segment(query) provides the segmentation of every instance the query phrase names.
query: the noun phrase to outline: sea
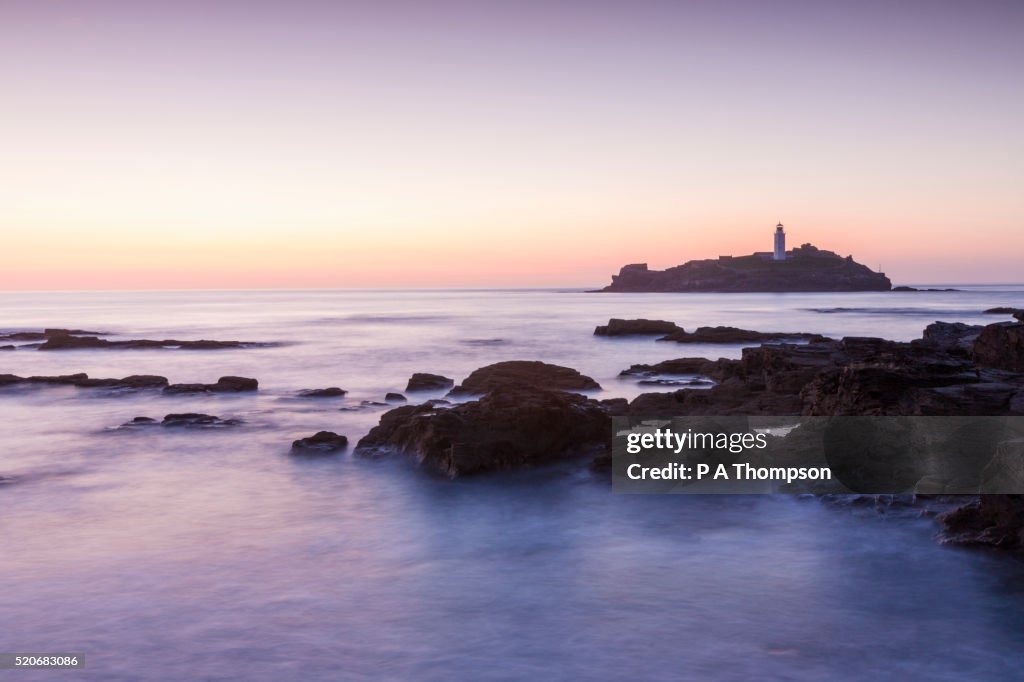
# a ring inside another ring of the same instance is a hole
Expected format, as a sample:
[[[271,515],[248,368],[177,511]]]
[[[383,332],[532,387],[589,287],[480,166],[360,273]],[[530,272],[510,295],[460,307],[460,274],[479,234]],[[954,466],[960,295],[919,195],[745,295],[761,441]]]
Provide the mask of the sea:
[[[95,378],[159,373],[176,383],[214,381],[224,374],[258,378],[257,393],[168,396],[160,392],[28,386],[0,387],[0,652],[79,652],[85,667],[58,671],[0,671],[0,680],[642,680],[1019,680],[1024,670],[1024,561],[1005,554],[940,545],[934,518],[908,511],[845,508],[797,496],[613,495],[608,481],[583,467],[548,468],[448,480],[401,458],[299,457],[289,455],[291,441],[327,429],[357,442],[389,407],[375,405],[419,371],[461,379],[478,367],[502,360],[533,359],[573,367],[601,383],[600,398],[631,397],[652,389],[618,373],[631,365],[687,356],[739,357],[740,345],[682,345],[645,338],[596,338],[592,330],[612,317],[670,319],[687,329],[707,325],[910,340],[935,320],[987,323],[1010,318],[981,313],[992,306],[1024,306],[1024,286],[958,286],[959,291],[891,293],[625,294],[566,290],[322,290],[0,293],[0,331],[64,327],[110,332],[112,339],[151,338],[241,340],[273,346],[223,350],[0,350],[0,374],[51,375],[84,372]],[[245,422],[227,429],[117,428],[134,417],[198,411]],[[310,400],[295,393],[333,385],[349,391],[343,398]],[[408,397],[415,402],[443,395],[437,392]]]

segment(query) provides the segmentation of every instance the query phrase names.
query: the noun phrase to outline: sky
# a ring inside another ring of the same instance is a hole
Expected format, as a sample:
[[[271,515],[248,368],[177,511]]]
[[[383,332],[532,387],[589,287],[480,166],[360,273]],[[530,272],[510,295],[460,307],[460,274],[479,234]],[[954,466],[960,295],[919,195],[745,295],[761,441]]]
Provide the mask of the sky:
[[[455,2],[233,1],[0,0],[0,290],[318,287],[599,286],[627,262],[663,268],[693,259],[770,250],[775,222],[784,222],[790,245],[810,242],[885,271],[897,283],[1020,282],[1024,231],[1024,2],[803,2],[536,0]]]

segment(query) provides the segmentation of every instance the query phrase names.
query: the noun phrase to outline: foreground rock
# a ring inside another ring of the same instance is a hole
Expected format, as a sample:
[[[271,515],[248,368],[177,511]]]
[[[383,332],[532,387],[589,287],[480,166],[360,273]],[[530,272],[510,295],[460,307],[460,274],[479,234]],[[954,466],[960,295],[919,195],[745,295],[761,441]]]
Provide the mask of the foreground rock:
[[[330,454],[342,450],[348,446],[348,440],[346,436],[337,434],[329,431],[319,431],[315,435],[305,438],[300,439],[293,441],[291,449],[293,454],[312,455]]]
[[[699,327],[693,332],[687,332],[682,329],[662,337],[658,341],[673,341],[679,343],[759,343],[782,340],[823,340],[827,338],[817,334],[772,332],[762,332],[726,326],[717,326],[715,327]]]
[[[414,457],[423,465],[451,477],[551,463],[608,448],[611,423],[607,409],[600,402],[572,393],[513,385],[507,385],[476,400],[451,407],[443,407],[432,402],[424,405],[399,407],[382,415],[380,422],[356,445],[355,454],[363,456],[403,453]]]
[[[230,376],[220,377],[216,383],[208,384],[191,383],[187,384],[172,384],[165,387],[164,392],[170,394],[206,393],[228,393],[258,391],[258,381],[253,378]]]
[[[641,319],[631,319],[631,320],[612,318],[607,324],[595,327],[594,335],[603,336],[655,335],[669,334],[682,330],[676,323],[669,321]]]
[[[442,390],[450,388],[454,385],[454,380],[441,375],[426,373],[415,373],[410,377],[405,390],[408,392]]]
[[[475,370],[461,384],[450,391],[449,395],[455,396],[462,395],[484,394],[497,389],[514,388],[560,390],[570,391],[600,390],[601,386],[593,379],[580,373],[574,369],[537,361],[504,361]]]
[[[163,388],[168,385],[167,377],[152,375],[133,375],[119,379],[111,378],[90,378],[85,372],[68,375],[22,377],[9,374],[0,374],[0,386],[6,386],[20,384],[65,385],[87,388],[144,389]]]
[[[981,330],[973,345],[973,355],[979,366],[1007,370],[1013,372],[1024,372],[1024,322],[989,324]]]

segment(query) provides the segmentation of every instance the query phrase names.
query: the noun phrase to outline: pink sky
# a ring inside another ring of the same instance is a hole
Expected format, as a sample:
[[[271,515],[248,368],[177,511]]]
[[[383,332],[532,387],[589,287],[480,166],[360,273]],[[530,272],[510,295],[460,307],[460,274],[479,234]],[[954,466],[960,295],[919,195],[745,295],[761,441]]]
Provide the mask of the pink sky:
[[[663,268],[689,259],[769,249],[774,223],[783,220],[792,245],[808,241],[885,270],[897,283],[1018,282],[1024,245],[1024,135],[1024,11],[1015,3],[836,3],[374,2],[0,2],[0,60],[4,122],[0,130],[0,229],[3,239],[1,289],[457,286],[597,286],[629,261]]]

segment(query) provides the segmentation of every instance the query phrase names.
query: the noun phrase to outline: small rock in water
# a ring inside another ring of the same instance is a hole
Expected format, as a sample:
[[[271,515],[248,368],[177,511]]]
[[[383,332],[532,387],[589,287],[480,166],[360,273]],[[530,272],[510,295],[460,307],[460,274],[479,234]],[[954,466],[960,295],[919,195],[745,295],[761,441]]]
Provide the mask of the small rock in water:
[[[454,381],[450,378],[440,375],[427,373],[414,373],[410,378],[407,384],[406,392],[436,390],[442,390],[454,386]]]
[[[191,383],[187,384],[170,384],[164,388],[164,392],[173,394],[196,393],[226,393],[254,391],[258,390],[258,380],[251,378],[232,376],[226,376],[220,378],[216,383],[210,384]]]
[[[684,331],[675,323],[670,321],[642,319],[631,319],[631,320],[612,318],[607,324],[595,327],[594,335],[603,336],[657,335],[669,334]]]
[[[406,402],[406,397],[400,393],[394,392],[388,392],[385,396],[385,401],[402,402]]]
[[[342,397],[346,395],[348,392],[338,387],[328,387],[328,388],[300,390],[297,395],[304,398],[321,398]]]
[[[305,455],[314,454],[329,454],[345,448],[348,444],[348,440],[346,436],[337,434],[329,431],[321,431],[312,436],[296,440],[292,444],[292,453]]]

